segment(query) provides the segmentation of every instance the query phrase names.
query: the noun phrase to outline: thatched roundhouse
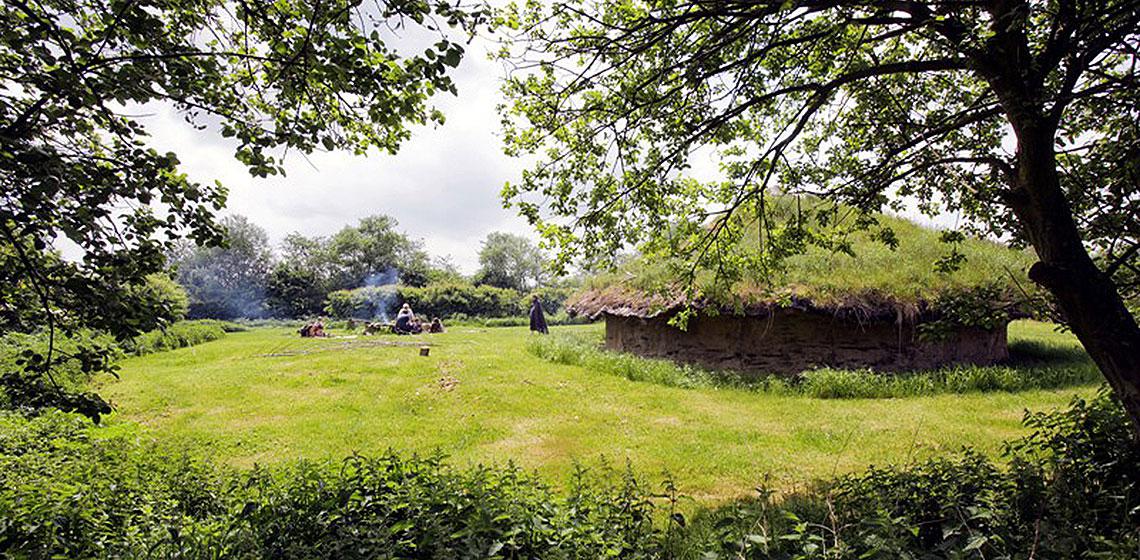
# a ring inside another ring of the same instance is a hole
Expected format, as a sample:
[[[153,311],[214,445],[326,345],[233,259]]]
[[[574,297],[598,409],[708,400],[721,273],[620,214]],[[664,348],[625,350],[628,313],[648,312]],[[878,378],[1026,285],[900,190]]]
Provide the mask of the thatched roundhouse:
[[[883,372],[928,369],[954,364],[990,365],[1008,357],[1007,324],[1019,314],[1010,303],[1018,298],[1012,275],[1021,273],[1030,261],[1026,254],[980,240],[968,240],[964,246],[968,259],[962,272],[934,273],[932,263],[946,246],[938,246],[937,233],[902,220],[883,217],[897,230],[905,230],[907,239],[897,250],[884,250],[869,243],[856,243],[855,257],[818,250],[791,259],[780,285],[746,286],[729,295],[733,302],[703,301],[689,302],[640,285],[638,271],[625,270],[595,280],[567,303],[570,312],[606,320],[605,346],[611,350],[745,372],[793,374],[817,367],[868,368]],[[985,320],[961,321],[947,315],[947,307],[959,305],[964,298],[986,308],[970,314]],[[670,319],[685,308],[696,309],[684,330],[670,324]]]

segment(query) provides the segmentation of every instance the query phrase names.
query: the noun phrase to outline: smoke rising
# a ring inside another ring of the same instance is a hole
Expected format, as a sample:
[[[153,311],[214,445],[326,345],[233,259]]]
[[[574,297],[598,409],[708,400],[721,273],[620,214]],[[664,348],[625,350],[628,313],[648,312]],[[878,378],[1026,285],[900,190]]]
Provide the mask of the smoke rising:
[[[383,271],[370,274],[365,279],[362,288],[372,288],[361,290],[362,294],[367,298],[373,311],[371,319],[386,322],[390,320],[390,313],[394,313],[398,298],[396,286],[399,281],[399,270],[393,267],[389,267]]]

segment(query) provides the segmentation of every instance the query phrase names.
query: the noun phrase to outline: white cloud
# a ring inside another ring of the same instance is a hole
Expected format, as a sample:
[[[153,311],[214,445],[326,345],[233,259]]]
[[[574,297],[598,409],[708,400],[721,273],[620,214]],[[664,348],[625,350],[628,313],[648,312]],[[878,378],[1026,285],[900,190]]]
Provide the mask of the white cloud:
[[[480,241],[491,231],[509,231],[537,238],[532,229],[512,211],[503,209],[498,195],[505,181],[518,179],[523,163],[503,155],[498,135],[499,68],[485,57],[487,43],[478,41],[468,47],[468,54],[454,76],[459,93],[458,98],[445,94],[433,100],[448,118],[442,127],[418,127],[396,156],[374,153],[363,158],[342,152],[288,155],[285,177],[253,178],[233,157],[233,145],[210,130],[201,132],[190,127],[172,107],[150,105],[142,110],[155,148],[177,153],[188,176],[199,182],[221,181],[230,191],[226,212],[244,215],[266,229],[275,243],[294,230],[308,236],[328,235],[371,214],[388,214],[399,220],[401,230],[422,241],[430,254],[450,257],[465,273],[475,271]]]
[[[329,235],[367,215],[386,214],[398,219],[399,229],[420,240],[431,255],[447,256],[467,274],[476,271],[480,243],[491,231],[507,231],[538,239],[533,229],[512,210],[502,208],[499,192],[505,182],[518,180],[526,163],[505,156],[498,134],[500,125],[496,105],[502,101],[499,88],[503,70],[485,55],[493,47],[486,39],[476,39],[467,49],[467,55],[453,74],[459,96],[444,94],[432,100],[446,115],[446,124],[437,128],[418,127],[396,156],[375,152],[362,158],[345,152],[319,152],[306,157],[292,153],[286,160],[287,176],[255,179],[233,157],[234,144],[212,130],[200,131],[189,126],[178,112],[169,106],[151,105],[131,112],[150,114],[142,119],[152,134],[153,147],[178,153],[184,171],[198,182],[220,181],[231,190],[226,212],[244,215],[267,230],[274,243],[293,231],[309,236]],[[704,180],[724,179],[717,167],[715,150],[704,148],[693,155],[688,175]],[[931,226],[952,227],[956,217],[945,216],[935,221],[912,211],[904,214]]]

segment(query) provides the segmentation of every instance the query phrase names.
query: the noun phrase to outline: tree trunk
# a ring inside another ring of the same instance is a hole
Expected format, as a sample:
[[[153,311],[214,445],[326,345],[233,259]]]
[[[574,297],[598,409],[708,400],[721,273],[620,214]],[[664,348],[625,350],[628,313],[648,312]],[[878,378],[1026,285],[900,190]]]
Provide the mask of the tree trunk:
[[[1028,119],[1014,124],[1018,140],[1017,162],[1013,193],[1008,202],[1022,225],[1039,259],[1029,272],[1030,278],[1053,294],[1071,329],[1106,378],[1127,411],[1135,434],[1140,438],[1140,329],[1108,276],[1095,265],[1082,242],[1069,205],[1060,186],[1054,147],[1055,126],[1043,119]]]

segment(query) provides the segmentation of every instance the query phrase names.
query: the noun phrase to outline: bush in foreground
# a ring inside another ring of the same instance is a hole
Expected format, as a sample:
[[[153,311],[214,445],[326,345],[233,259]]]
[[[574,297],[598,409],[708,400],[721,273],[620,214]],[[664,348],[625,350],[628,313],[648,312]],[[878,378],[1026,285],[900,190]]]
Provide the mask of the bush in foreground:
[[[191,346],[220,338],[228,332],[244,329],[239,325],[213,320],[179,321],[162,329],[151,330],[131,340],[117,341],[109,335],[83,331],[68,336],[58,333],[54,336],[47,332],[31,334],[11,333],[0,336],[0,408],[34,414],[46,409],[55,409],[82,414],[97,423],[102,415],[111,412],[111,406],[96,394],[87,390],[88,383],[95,371],[114,373],[118,369],[114,362],[124,354],[141,355]],[[45,375],[28,375],[28,371],[45,373]]]
[[[1075,399],[1069,409],[1048,414],[1028,414],[1024,420],[1033,433],[1006,446],[1007,464],[1000,464],[969,450],[955,456],[929,460],[908,468],[875,468],[820,485],[816,490],[776,501],[769,492],[758,497],[699,514],[673,552],[681,556],[711,558],[1136,558],[1140,553],[1140,451],[1121,406],[1104,391],[1091,402]]]
[[[876,468],[820,484],[810,491],[778,498],[765,490],[756,498],[682,515],[672,483],[655,496],[629,472],[576,473],[562,491],[555,491],[516,466],[455,469],[438,457],[351,457],[338,464],[305,464],[240,472],[94,428],[74,416],[51,412],[32,419],[0,414],[0,556],[31,557],[426,558],[1006,558],[1133,557],[1140,552],[1140,454],[1119,404],[1104,393],[1091,402],[1076,400],[1068,410],[1025,418],[1033,433],[1008,445],[1008,462],[999,463],[973,452],[923,462],[908,468]]]
[[[0,556],[53,557],[394,558],[596,558],[625,556],[653,543],[655,532],[647,493],[631,476],[593,479],[581,472],[562,496],[516,467],[455,470],[437,457],[350,457],[339,465],[305,463],[275,470],[261,469],[241,473],[221,470],[201,461],[132,444],[127,439],[94,437],[81,421],[59,414],[49,414],[30,420],[14,416],[0,417]]]

